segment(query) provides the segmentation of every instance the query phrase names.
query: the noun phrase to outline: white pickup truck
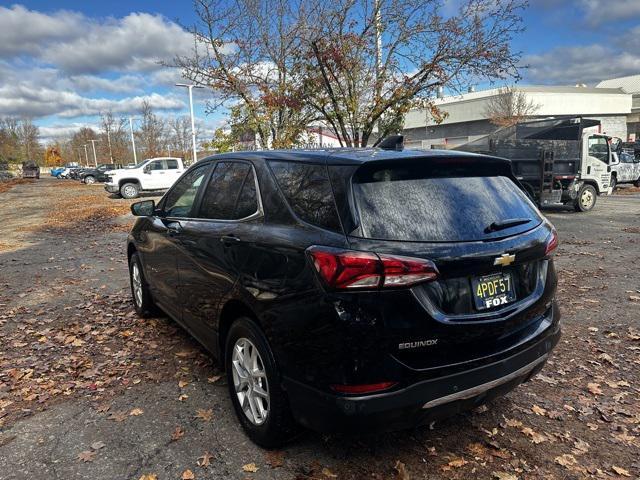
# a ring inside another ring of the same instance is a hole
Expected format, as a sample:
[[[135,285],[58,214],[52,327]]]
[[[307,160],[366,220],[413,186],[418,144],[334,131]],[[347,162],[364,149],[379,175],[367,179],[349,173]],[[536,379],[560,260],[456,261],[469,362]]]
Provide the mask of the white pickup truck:
[[[116,193],[127,199],[136,198],[143,191],[148,191],[167,190],[181,175],[185,169],[182,159],[170,157],[155,158],[147,159],[132,167],[108,171],[104,173],[108,177],[105,183],[105,190],[110,193]]]

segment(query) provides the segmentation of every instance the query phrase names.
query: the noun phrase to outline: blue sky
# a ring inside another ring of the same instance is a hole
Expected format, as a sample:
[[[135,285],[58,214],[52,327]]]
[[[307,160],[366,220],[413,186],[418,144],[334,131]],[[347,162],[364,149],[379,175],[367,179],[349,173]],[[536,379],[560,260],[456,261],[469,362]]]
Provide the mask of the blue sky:
[[[25,0],[20,2],[0,2],[0,115],[32,117],[47,138],[68,134],[81,126],[96,124],[98,112],[111,109],[117,117],[135,114],[143,100],[148,100],[160,115],[174,116],[188,115],[187,92],[172,85],[180,79],[177,71],[159,67],[157,58],[169,58],[188,49],[191,36],[179,26],[195,22],[191,1],[61,1]],[[524,15],[526,31],[514,39],[513,46],[524,53],[523,61],[531,68],[523,70],[523,84],[594,84],[603,79],[640,73],[640,0],[532,0]],[[206,135],[223,121],[223,112],[205,115],[204,106],[207,93],[200,91],[196,99],[196,113]],[[444,0],[447,8],[453,9],[464,0]]]

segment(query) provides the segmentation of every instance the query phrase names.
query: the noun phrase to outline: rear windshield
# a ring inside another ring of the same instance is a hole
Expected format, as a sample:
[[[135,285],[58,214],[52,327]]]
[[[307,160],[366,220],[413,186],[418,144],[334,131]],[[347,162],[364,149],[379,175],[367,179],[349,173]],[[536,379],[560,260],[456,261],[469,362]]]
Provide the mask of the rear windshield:
[[[402,170],[385,169],[354,177],[353,189],[356,206],[360,219],[361,233],[364,238],[389,240],[439,242],[472,241],[503,237],[526,231],[540,224],[541,218],[533,204],[510,178],[503,176],[424,176],[417,172]]]

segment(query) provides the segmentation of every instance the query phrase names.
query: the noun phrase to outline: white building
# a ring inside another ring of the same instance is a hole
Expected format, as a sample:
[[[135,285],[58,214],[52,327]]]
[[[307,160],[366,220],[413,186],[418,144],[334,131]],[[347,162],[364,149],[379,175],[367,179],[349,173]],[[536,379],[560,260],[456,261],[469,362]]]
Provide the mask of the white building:
[[[596,86],[599,88],[621,88],[624,92],[632,95],[632,103],[631,112],[627,117],[627,131],[629,141],[633,141],[640,140],[640,74],[635,75],[610,79],[602,81]]]
[[[410,148],[449,148],[472,141],[491,133],[498,128],[487,119],[487,111],[492,98],[502,94],[503,90],[497,88],[440,98],[435,100],[435,105],[442,111],[448,114],[442,123],[438,124],[433,120],[428,110],[420,109],[410,111],[405,118],[405,147]],[[528,100],[539,107],[528,119],[534,119],[563,116],[581,116],[600,120],[602,124],[600,132],[627,139],[627,116],[631,113],[633,96],[619,88],[602,88],[550,86],[519,86],[514,89],[523,92]]]

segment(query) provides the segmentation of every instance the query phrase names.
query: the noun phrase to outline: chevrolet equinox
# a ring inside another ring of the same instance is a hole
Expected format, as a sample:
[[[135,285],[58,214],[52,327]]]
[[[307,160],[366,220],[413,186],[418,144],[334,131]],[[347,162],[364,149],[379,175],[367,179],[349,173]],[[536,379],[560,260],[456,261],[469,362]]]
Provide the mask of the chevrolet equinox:
[[[139,217],[128,238],[129,271],[135,309],[143,316],[158,307],[182,326],[224,365],[231,400],[240,423],[250,438],[260,446],[275,447],[290,439],[299,424],[319,431],[403,429],[480,405],[528,380],[541,369],[560,337],[559,312],[555,299],[557,279],[552,256],[558,244],[555,230],[524,194],[508,160],[488,156],[442,151],[390,151],[379,149],[340,149],[227,153],[207,158],[191,166],[159,201],[147,200],[132,205],[132,212]]]

